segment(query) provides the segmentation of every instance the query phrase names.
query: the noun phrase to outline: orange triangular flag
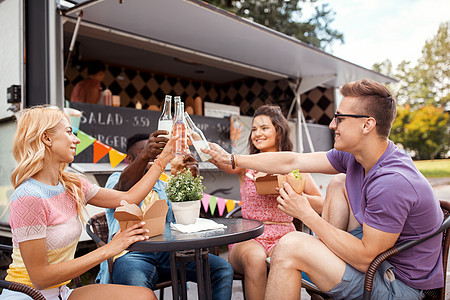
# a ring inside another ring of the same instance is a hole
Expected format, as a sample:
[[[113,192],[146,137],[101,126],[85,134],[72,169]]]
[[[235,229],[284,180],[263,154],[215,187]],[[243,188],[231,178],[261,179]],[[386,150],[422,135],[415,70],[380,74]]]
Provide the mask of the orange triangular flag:
[[[228,212],[232,211],[234,209],[235,205],[235,201],[233,200],[228,199],[226,202],[226,207]]]
[[[93,145],[93,163],[96,163],[102,158],[110,151],[111,147],[104,144],[96,140]]]
[[[111,149],[109,152],[109,156],[110,162],[112,168],[116,167],[127,155],[120,152],[112,148]]]

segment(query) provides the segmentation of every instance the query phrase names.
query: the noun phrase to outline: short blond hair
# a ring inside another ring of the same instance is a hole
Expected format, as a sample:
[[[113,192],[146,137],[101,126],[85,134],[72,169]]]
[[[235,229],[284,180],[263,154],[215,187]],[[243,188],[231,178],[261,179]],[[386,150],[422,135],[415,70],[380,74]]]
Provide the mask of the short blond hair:
[[[376,121],[376,131],[381,138],[388,138],[391,130],[392,124],[396,116],[396,101],[392,94],[387,87],[382,84],[372,80],[363,79],[358,81],[348,83],[341,87],[340,92],[345,97],[357,97],[359,101],[359,104],[357,108],[357,113],[372,116]]]

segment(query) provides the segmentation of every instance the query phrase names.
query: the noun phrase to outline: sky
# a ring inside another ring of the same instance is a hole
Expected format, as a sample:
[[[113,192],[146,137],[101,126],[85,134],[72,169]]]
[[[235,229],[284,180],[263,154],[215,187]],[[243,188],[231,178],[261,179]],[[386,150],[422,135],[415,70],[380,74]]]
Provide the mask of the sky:
[[[335,20],[331,23],[331,27],[343,33],[345,44],[334,43],[331,51],[326,51],[340,58],[370,69],[374,63],[381,62],[387,59],[391,60],[394,68],[403,60],[415,62],[421,55],[421,51],[426,41],[436,35],[440,24],[450,20],[450,0],[321,0],[328,3],[335,12]]]

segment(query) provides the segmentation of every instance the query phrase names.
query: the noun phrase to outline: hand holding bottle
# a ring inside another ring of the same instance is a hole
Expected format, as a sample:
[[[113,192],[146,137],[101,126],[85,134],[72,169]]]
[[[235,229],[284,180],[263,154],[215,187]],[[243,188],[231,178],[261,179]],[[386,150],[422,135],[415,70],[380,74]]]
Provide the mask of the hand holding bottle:
[[[211,156],[201,151],[202,148],[206,149],[210,149],[208,142],[205,137],[203,133],[195,124],[192,120],[187,112],[185,112],[184,115],[186,123],[188,134],[201,160],[205,162],[210,160]]]
[[[174,154],[177,155],[182,155],[186,154],[188,150],[187,141],[187,137],[186,126],[184,116],[184,103],[180,101],[179,101],[177,102],[176,103],[176,113],[174,121],[172,130],[172,134],[178,136],[179,138],[175,141],[174,150]]]
[[[158,122],[158,130],[164,130],[169,132],[169,134],[168,135],[164,135],[164,137],[169,138],[170,138],[171,133],[173,125],[173,121],[171,113],[171,102],[172,96],[166,94],[163,110]]]

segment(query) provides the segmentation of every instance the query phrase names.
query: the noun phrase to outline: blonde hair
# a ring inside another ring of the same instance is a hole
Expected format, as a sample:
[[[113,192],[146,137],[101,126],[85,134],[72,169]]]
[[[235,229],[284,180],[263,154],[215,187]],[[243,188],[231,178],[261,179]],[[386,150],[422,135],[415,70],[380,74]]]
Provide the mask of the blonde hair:
[[[23,110],[18,118],[16,131],[13,144],[13,155],[18,165],[13,171],[11,177],[11,181],[14,189],[43,169],[44,165],[44,157],[51,155],[50,149],[43,141],[44,133],[51,134],[55,133],[55,128],[63,118],[69,119],[61,109],[51,106],[36,106],[31,108]],[[61,163],[58,176],[59,183],[61,182],[69,196],[75,201],[78,215],[83,219],[82,214],[84,207],[84,197],[82,190],[80,178],[76,175],[64,171],[67,164]]]

